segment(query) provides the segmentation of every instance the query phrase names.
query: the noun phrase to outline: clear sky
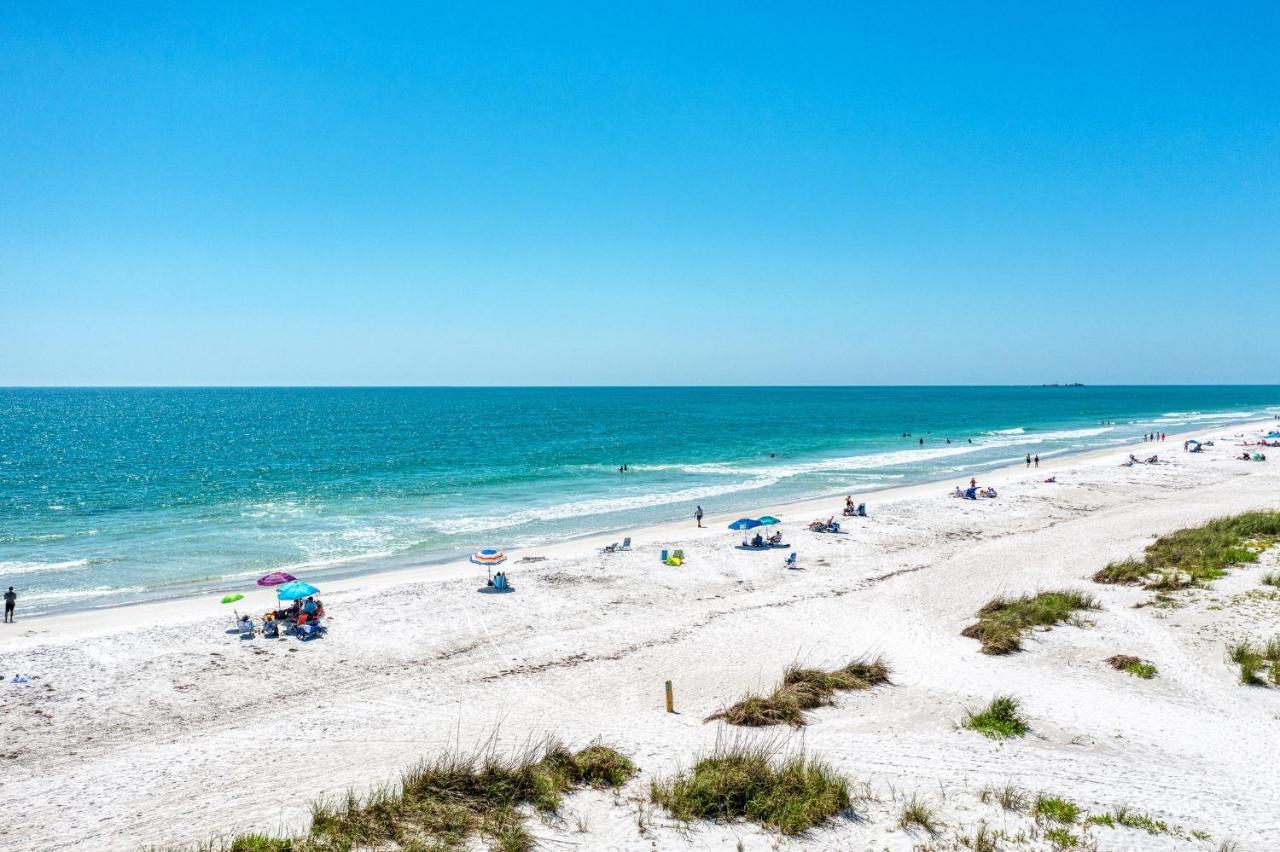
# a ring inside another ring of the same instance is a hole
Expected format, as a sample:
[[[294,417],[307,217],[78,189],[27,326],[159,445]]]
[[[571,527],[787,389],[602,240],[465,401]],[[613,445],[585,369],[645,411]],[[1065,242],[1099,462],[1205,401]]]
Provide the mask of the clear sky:
[[[774,4],[351,4],[193,3],[4,3],[0,10],[0,384],[756,384],[1277,382],[1280,372],[1280,3],[1183,2]]]

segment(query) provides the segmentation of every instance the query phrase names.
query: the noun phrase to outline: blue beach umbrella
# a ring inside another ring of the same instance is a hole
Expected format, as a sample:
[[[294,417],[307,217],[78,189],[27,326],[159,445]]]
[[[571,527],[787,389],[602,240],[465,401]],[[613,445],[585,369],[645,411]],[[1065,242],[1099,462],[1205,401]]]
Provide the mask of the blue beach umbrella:
[[[728,525],[728,528],[732,530],[747,530],[762,525],[759,521],[749,518],[742,518]]]
[[[316,587],[304,582],[296,580],[282,584],[277,587],[277,595],[280,600],[296,600],[310,596],[318,593],[319,591]]]

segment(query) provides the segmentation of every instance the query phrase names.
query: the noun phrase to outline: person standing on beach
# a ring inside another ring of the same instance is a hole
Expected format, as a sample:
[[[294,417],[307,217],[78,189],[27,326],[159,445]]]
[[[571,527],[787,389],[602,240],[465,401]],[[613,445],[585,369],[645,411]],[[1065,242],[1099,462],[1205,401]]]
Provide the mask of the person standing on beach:
[[[919,438],[919,445],[922,446],[923,446],[924,442],[924,440],[921,436],[921,438]]]
[[[1037,453],[1034,457],[1034,465],[1038,470],[1039,462],[1039,458]]]
[[[702,526],[703,511],[700,505],[696,507],[695,513],[695,517],[698,527],[701,528]]]
[[[1026,467],[1029,468],[1031,467],[1032,461],[1031,455],[1029,452],[1026,456]]]
[[[14,620],[14,613],[17,597],[13,587],[11,586],[4,595],[4,623],[12,623]]]

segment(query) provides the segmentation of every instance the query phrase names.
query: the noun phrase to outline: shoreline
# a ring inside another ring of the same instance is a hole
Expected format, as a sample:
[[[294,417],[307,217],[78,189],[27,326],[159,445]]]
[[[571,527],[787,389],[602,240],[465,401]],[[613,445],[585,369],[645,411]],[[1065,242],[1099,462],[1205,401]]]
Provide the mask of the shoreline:
[[[330,632],[319,641],[238,637],[227,608],[204,598],[34,619],[0,630],[0,671],[24,673],[27,683],[0,683],[7,719],[0,788],[15,817],[0,828],[0,847],[44,850],[178,848],[244,832],[305,833],[311,801],[376,790],[416,761],[456,749],[490,746],[504,753],[552,736],[577,749],[598,740],[629,756],[641,772],[620,794],[587,791],[566,799],[566,820],[530,823],[540,848],[654,849],[883,849],[910,852],[921,838],[899,827],[900,795],[918,795],[957,833],[984,823],[1011,836],[1037,828],[1029,812],[1008,812],[980,797],[981,789],[1012,783],[1029,795],[1059,795],[1098,815],[1117,805],[1251,848],[1274,848],[1280,840],[1280,780],[1256,773],[1257,755],[1280,749],[1280,687],[1244,688],[1223,650],[1238,641],[1265,642],[1274,633],[1280,593],[1261,579],[1280,568],[1280,547],[1162,605],[1142,588],[1091,583],[1097,568],[1141,552],[1155,536],[1253,509],[1280,510],[1280,466],[1239,462],[1235,434],[1251,439],[1274,425],[1270,420],[1198,431],[1217,444],[1200,454],[1183,454],[1175,434],[1159,448],[1137,443],[1135,455],[1160,454],[1167,464],[1121,467],[1130,446],[1093,451],[982,474],[1001,498],[959,501],[938,481],[864,493],[870,517],[848,521],[848,535],[819,535],[796,526],[839,510],[839,496],[773,506],[800,561],[796,571],[782,568],[786,551],[741,552],[723,514],[632,531],[634,552],[605,556],[593,548],[614,535],[519,550],[509,565],[516,595],[483,594],[485,569],[463,562],[369,575],[323,587]],[[857,804],[858,816],[794,840],[748,824],[678,823],[657,808],[636,822],[650,783],[686,769],[726,735],[804,749],[876,796]],[[832,666],[867,655],[886,659],[892,682],[815,710],[803,731],[739,729],[704,720],[748,692],[768,691],[789,665]],[[1100,604],[1086,618],[1027,633],[1021,653],[989,657],[963,630],[990,599],[1057,589],[1084,590]],[[1016,696],[1032,731],[1025,739],[996,743],[959,725],[964,713],[1000,695]],[[1183,848],[1123,827],[1079,827],[1102,848]],[[263,768],[294,765],[301,750],[323,755],[324,772],[294,784]],[[1106,661],[1130,653],[1159,668],[1151,681],[1116,671]],[[684,547],[689,558],[681,569],[658,563],[659,547]],[[663,681],[674,682],[675,714],[664,710]],[[244,602],[252,613],[275,597],[265,590]],[[1132,778],[1158,776],[1160,785],[1135,785]]]
[[[857,502],[902,500],[924,495],[929,489],[958,478],[949,476],[863,491],[844,489],[817,497],[809,497],[705,516],[701,531],[686,520],[665,522],[637,528],[620,527],[576,536],[551,543],[507,550],[506,569],[516,568],[522,558],[574,557],[599,549],[630,534],[633,540],[728,534],[727,524],[738,518],[795,512],[806,516],[802,526],[824,514],[831,515],[829,502],[848,494],[858,498]],[[154,623],[168,623],[201,618],[217,611],[217,604],[210,607],[210,597],[237,592],[245,593],[244,602],[253,600],[252,593],[260,591],[256,584],[214,586],[201,593],[187,593],[105,606],[28,615],[16,623],[62,630],[74,623],[82,630],[87,626],[107,632],[122,624],[126,613],[139,615]],[[437,559],[413,558],[411,564],[329,575],[313,578],[324,596],[331,597],[406,583],[455,580],[480,570],[465,557],[451,556]],[[1175,446],[1206,431],[1259,429],[1276,424],[1275,419],[1240,421],[1166,436],[1165,442],[1142,441],[1110,447],[1057,452],[1031,471],[1060,469],[1070,462],[1086,462],[1110,454],[1126,455],[1154,446]],[[992,478],[979,483],[1002,486],[1018,475],[1029,472],[1025,465],[1015,464],[983,469],[981,465],[957,477],[963,479],[976,474]],[[798,521],[783,517],[784,529]],[[4,632],[0,632],[0,648],[4,645]],[[835,506],[837,520],[842,506]]]

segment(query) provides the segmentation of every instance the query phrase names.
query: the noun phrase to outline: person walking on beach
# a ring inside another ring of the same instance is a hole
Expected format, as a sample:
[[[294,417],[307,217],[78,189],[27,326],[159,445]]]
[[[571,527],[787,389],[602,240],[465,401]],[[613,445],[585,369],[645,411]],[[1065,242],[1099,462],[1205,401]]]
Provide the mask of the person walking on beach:
[[[12,623],[14,620],[14,613],[17,597],[13,587],[10,586],[4,596],[4,623]]]
[[[1037,453],[1034,457],[1034,465],[1038,470],[1039,462],[1039,458]]]
[[[1026,467],[1029,468],[1031,467],[1032,461],[1031,455],[1029,452],[1026,456]]]
[[[700,505],[696,507],[695,514],[694,512],[698,528],[702,528],[702,519],[704,514],[702,509]]]

